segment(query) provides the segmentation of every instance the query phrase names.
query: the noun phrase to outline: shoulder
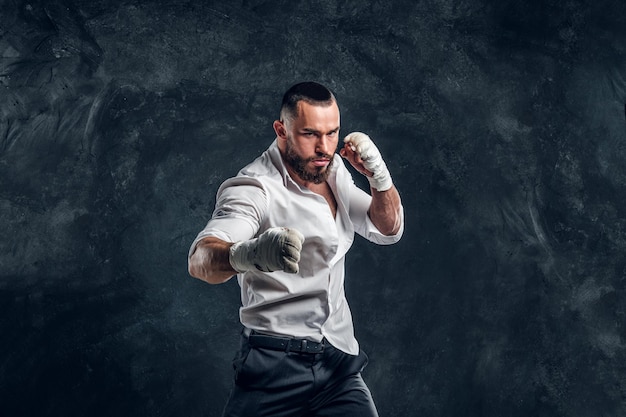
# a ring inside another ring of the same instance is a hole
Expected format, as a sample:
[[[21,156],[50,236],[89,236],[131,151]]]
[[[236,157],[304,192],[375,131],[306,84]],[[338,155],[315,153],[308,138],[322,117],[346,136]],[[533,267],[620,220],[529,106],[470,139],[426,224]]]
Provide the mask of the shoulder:
[[[271,175],[273,168],[270,157],[267,151],[265,151],[259,156],[247,165],[240,170],[238,175],[243,175],[253,177],[260,177],[264,176]]]
[[[239,195],[240,197],[257,198],[265,199],[274,182],[280,179],[280,175],[277,169],[273,165],[270,157],[266,151],[239,171],[237,175],[226,180],[222,183],[218,190],[218,199],[226,195]]]
[[[268,149],[253,161],[241,169],[235,178],[246,178],[259,183],[265,183],[269,181],[281,181],[282,177],[280,171],[276,166]]]

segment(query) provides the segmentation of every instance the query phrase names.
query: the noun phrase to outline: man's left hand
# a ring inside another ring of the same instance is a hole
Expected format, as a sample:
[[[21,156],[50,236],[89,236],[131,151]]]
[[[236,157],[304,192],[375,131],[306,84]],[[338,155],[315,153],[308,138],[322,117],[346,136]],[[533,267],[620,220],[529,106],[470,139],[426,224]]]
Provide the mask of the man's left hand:
[[[379,191],[385,191],[391,188],[393,184],[390,174],[380,152],[368,135],[360,132],[353,132],[346,136],[344,140],[344,146],[340,151],[340,155],[348,160],[355,169],[367,177],[371,187]]]

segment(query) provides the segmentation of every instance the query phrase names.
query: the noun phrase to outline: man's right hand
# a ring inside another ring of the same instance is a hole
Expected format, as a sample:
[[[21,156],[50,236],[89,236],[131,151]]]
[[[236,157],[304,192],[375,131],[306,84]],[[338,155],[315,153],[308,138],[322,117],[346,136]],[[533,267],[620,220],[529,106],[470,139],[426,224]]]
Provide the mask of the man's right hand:
[[[238,272],[243,272],[255,269],[266,272],[270,272],[282,270],[288,273],[297,273],[299,270],[298,263],[300,259],[300,254],[304,240],[304,236],[297,230],[283,227],[275,227],[267,230],[257,238],[246,241],[237,242],[230,247],[229,257],[229,261],[234,270]]]

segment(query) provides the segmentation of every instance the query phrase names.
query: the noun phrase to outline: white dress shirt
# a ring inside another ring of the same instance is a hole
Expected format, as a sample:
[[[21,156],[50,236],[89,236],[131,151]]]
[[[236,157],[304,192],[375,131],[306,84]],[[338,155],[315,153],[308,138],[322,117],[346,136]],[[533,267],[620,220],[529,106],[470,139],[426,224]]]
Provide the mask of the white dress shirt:
[[[256,270],[237,274],[241,292],[240,320],[245,327],[262,333],[286,337],[305,338],[319,343],[324,337],[336,348],[353,355],[359,354],[359,345],[355,338],[351,313],[344,293],[344,260],[356,233],[377,244],[393,244],[401,238],[404,226],[404,217],[402,209],[402,226],[396,235],[384,236],[373,224],[367,214],[372,197],[355,185],[340,156],[335,154],[328,182],[337,201],[337,210],[335,219],[325,198],[294,182],[288,173],[275,140],[263,154],[240,171],[237,176],[226,180],[217,191],[216,206],[212,218],[192,243],[189,255],[194,252],[196,244],[203,238],[211,236],[230,242],[246,240],[256,237],[270,227],[287,227],[297,229],[305,236],[297,275],[278,271],[268,273]]]

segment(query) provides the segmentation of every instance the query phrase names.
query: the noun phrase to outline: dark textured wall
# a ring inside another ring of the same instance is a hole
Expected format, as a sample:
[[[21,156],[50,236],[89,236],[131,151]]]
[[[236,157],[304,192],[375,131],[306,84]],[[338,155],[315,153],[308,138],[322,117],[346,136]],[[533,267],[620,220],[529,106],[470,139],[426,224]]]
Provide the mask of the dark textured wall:
[[[621,0],[511,0],[337,1],[166,1],[38,1],[0,0],[0,414],[4,416],[218,416],[230,388],[232,359],[238,338],[238,288],[235,281],[215,287],[187,277],[187,246],[210,217],[218,185],[268,146],[281,94],[291,83],[312,78],[333,87],[341,105],[343,132],[368,131],[381,149],[402,196],[407,216],[405,238],[396,246],[378,247],[359,239],[348,258],[347,289],[360,341],[372,360],[365,374],[382,416],[626,416],[626,118],[626,4]]]

